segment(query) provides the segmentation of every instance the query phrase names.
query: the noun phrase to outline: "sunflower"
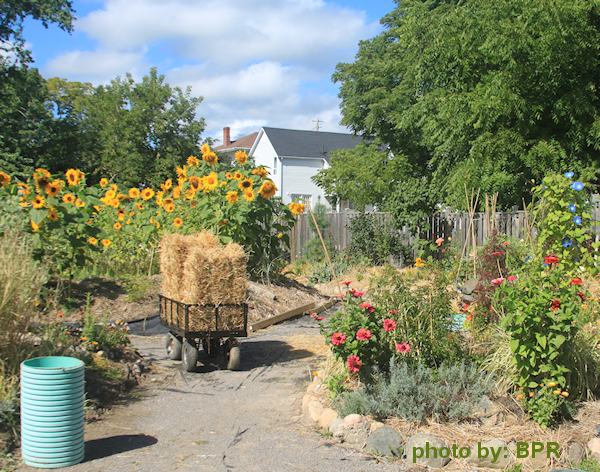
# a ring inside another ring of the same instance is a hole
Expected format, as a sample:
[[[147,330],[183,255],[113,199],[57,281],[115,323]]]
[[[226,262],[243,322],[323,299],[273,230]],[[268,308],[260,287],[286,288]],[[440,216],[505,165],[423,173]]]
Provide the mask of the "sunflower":
[[[104,197],[109,201],[115,198],[116,196],[116,192],[113,190],[107,190]]]
[[[120,203],[124,201],[129,199],[128,195],[123,194],[119,193],[120,194],[117,194],[116,198]]]
[[[253,181],[249,179],[245,179],[241,181],[240,181],[238,185],[238,187],[241,191],[245,192],[244,191],[252,189],[253,183]]]
[[[102,241],[101,242],[104,247],[107,247],[111,245],[112,243],[112,241],[108,239],[102,239]]]
[[[259,193],[262,197],[267,199],[271,197],[276,193],[278,189],[272,181],[265,181],[262,185],[259,190]]]
[[[254,191],[250,188],[244,191],[244,197],[247,202],[251,202],[255,199],[255,195]]]
[[[235,160],[242,165],[243,165],[247,162],[248,158],[248,157],[245,151],[240,151],[242,150],[235,152]]]
[[[44,190],[48,196],[52,197],[56,197],[60,191],[60,185],[54,182],[51,183],[45,186]]]
[[[85,207],[86,205],[86,203],[80,199],[78,197],[75,202],[76,207],[81,208]]]
[[[164,208],[166,212],[171,213],[173,212],[175,208],[173,204],[168,205],[166,204],[165,204]]]
[[[40,192],[45,191],[46,187],[50,184],[50,179],[44,175],[42,175],[35,179],[36,183],[36,192],[38,193],[42,193]]]
[[[155,193],[153,189],[149,188],[145,188],[141,191],[141,195],[142,199],[146,201],[153,197]]]
[[[177,217],[178,218],[175,218],[173,223],[176,227],[180,227],[183,223],[183,220],[181,218]]]
[[[136,188],[130,188],[128,193],[130,198],[132,199],[136,199],[139,198],[140,194],[140,190]]]
[[[165,181],[164,188],[165,186],[165,191],[170,189],[172,186],[172,179],[168,179]]]
[[[226,198],[230,203],[235,204],[238,200],[238,192],[236,191],[231,191],[227,192]]]
[[[189,156],[187,159],[187,162],[188,166],[192,167],[197,166],[199,165],[199,161],[197,157],[193,156]]]
[[[161,223],[157,222],[155,224],[157,229],[159,229],[161,225],[159,224]]]
[[[91,237],[88,241],[89,243],[93,245],[97,245],[98,241],[99,240],[93,237]]]
[[[263,167],[259,167],[257,168],[252,170],[252,174],[260,176],[261,178],[265,178],[270,173]]]
[[[17,184],[19,187],[19,193],[25,195],[26,195],[30,193],[30,189],[29,186],[21,182],[17,182]]]
[[[48,212],[48,218],[52,221],[56,222],[59,218],[58,214],[54,208],[50,208]]]
[[[119,222],[115,222],[117,223],[114,223],[113,228],[116,230],[121,230],[122,228],[121,224]]]
[[[163,201],[165,206],[167,205],[174,206],[174,200],[171,198],[165,198]]]
[[[187,166],[185,165],[182,167],[177,166],[176,169],[177,174],[179,178],[183,177],[183,178],[187,179]]]
[[[194,199],[195,200],[190,200],[190,205],[192,208],[196,208],[198,204],[198,201]]]
[[[162,207],[163,205],[163,195],[164,195],[163,191],[158,191],[156,197],[156,203],[158,207]]]
[[[126,215],[125,210],[121,209],[119,209],[117,213],[117,216],[119,221],[123,221],[124,220]]]
[[[204,154],[211,152],[210,146],[206,143],[202,145],[201,149],[201,153]]]
[[[215,172],[211,172],[211,173],[203,178],[204,188],[207,191],[213,190],[215,188],[219,185],[218,178],[217,174]]]
[[[116,193],[118,189],[118,186],[115,184],[110,184],[110,188]]]
[[[20,205],[24,208],[26,208],[28,206],[28,202],[27,201],[24,197],[20,197],[19,205]]]
[[[191,187],[194,191],[197,191],[202,189],[202,179],[196,176],[193,176],[189,178],[189,182]]]
[[[233,176],[234,179],[238,181],[242,180],[244,178],[243,174],[239,171],[236,171]]]
[[[118,208],[120,205],[120,203],[118,199],[114,198],[115,199],[110,200],[108,204],[110,206],[114,208]],[[77,202],[76,200],[76,204],[77,206]]]
[[[139,202],[136,202],[135,204],[138,210],[142,210],[144,209],[143,205]]]
[[[182,187],[178,186],[173,189],[173,198],[177,199],[180,198],[181,192],[181,188]]]
[[[226,175],[226,179],[231,180],[233,180],[233,174],[231,172],[227,172]]]
[[[298,203],[296,202],[291,202],[289,206],[290,209],[293,214],[298,215],[304,213],[305,209],[305,204]]]
[[[4,172],[0,172],[0,184],[2,188],[10,183],[11,179],[11,176],[10,176]]]
[[[211,165],[216,165],[218,161],[218,156],[212,151],[205,154],[203,154],[202,159],[204,161]]]
[[[74,203],[76,199],[76,197],[72,194],[68,193],[64,195],[63,195],[62,199],[64,203]]]
[[[103,178],[101,179],[99,184],[101,188],[103,188],[107,186],[108,184],[108,180],[105,178]]]
[[[32,228],[34,232],[37,232],[39,229],[41,225],[42,224],[38,225],[32,220],[30,220],[30,223]]]
[[[191,189],[186,190],[185,195],[185,199],[186,199],[190,200],[194,198],[195,194],[195,193],[194,189],[190,188]]]
[[[43,208],[45,204],[45,200],[43,196],[37,195],[34,200],[33,199],[32,205],[34,208],[39,209]]]
[[[78,170],[74,169],[70,169],[65,173],[67,181],[70,186],[75,186],[78,184],[81,177],[81,173]]]

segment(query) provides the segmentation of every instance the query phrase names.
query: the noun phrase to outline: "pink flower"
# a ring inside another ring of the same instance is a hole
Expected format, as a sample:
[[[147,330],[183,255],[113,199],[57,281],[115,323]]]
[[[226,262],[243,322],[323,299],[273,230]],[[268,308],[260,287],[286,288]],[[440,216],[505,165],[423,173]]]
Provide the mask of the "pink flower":
[[[507,277],[507,281],[513,281],[517,279],[517,277],[513,275]]]
[[[441,237],[439,238],[435,241],[438,246],[441,246],[443,244],[444,240],[445,239]]]
[[[490,254],[493,256],[501,256],[505,253],[501,252],[494,252]]]
[[[345,281],[347,282],[343,282],[342,285],[346,285],[347,286],[351,284],[353,282],[351,281]]]
[[[368,330],[364,328],[362,328],[358,330],[356,336],[357,340],[363,340],[365,341],[370,339],[371,337],[371,332]]]
[[[385,319],[383,323],[383,327],[386,332],[389,332],[395,329],[396,327],[396,322],[390,319]]]
[[[340,332],[337,332],[332,335],[331,340],[332,344],[338,346],[342,345],[346,339],[346,335]]]
[[[361,362],[359,357],[354,355],[352,355],[347,359],[347,363],[348,367],[351,372],[357,372],[360,370],[361,366]]]
[[[502,284],[505,280],[502,276],[491,281],[492,284],[496,286],[498,286]]]
[[[392,314],[396,314],[400,312],[397,310],[392,310],[394,311],[390,311],[387,313]]]
[[[324,320],[324,317],[318,317],[317,316],[316,321],[320,321]]]
[[[508,246],[509,244],[508,240],[507,242],[502,243],[503,246]]]
[[[356,297],[361,297],[367,292],[363,291],[361,292],[357,291],[353,291],[352,294]]]
[[[406,353],[410,352],[410,345],[407,343],[398,343],[396,346],[397,351],[401,353]]]
[[[369,303],[367,302],[365,302],[359,305],[361,308],[365,308],[370,313],[374,312],[375,308]]]

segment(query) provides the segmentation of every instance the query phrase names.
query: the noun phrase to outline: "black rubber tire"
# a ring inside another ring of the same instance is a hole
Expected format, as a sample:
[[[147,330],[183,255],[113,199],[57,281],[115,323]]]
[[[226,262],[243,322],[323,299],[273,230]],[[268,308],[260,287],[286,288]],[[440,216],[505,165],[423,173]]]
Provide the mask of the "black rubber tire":
[[[241,350],[239,346],[232,346],[228,353],[228,360],[227,369],[234,371],[239,370],[241,362]]]
[[[165,345],[167,357],[168,357],[172,360],[181,360],[182,348],[182,343],[180,339],[179,339],[171,333],[168,333],[165,338]]]
[[[196,347],[190,344],[186,341],[184,341],[182,347],[182,354],[181,358],[183,366],[187,372],[193,372],[196,370],[198,359],[198,351]]]

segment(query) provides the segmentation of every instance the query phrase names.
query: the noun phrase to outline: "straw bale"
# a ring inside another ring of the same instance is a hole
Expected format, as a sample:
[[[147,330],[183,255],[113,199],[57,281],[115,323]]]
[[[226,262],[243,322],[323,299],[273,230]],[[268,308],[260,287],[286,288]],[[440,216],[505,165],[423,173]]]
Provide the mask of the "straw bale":
[[[246,274],[247,255],[241,246],[233,243],[229,243],[225,247],[223,251],[225,255],[229,260],[231,265],[231,284],[230,303],[236,304],[240,304],[244,302],[246,298],[246,287],[247,283]]]
[[[206,230],[203,230],[198,233],[188,236],[187,237],[191,245],[198,245],[205,248],[217,248],[220,246],[218,238],[210,232]]]
[[[165,234],[161,240],[160,247],[160,269],[163,276],[162,285],[162,291],[164,296],[176,300],[180,300],[179,288],[179,283],[182,277],[183,264],[187,257],[188,245],[184,237],[178,234]]]
[[[190,247],[187,255],[187,259],[182,264],[183,269],[182,272],[180,294],[181,296],[180,301],[187,304],[201,304],[203,305],[211,303],[210,298],[210,294],[213,283],[212,281],[211,260],[208,255],[208,252],[215,249],[206,249],[198,244]]]

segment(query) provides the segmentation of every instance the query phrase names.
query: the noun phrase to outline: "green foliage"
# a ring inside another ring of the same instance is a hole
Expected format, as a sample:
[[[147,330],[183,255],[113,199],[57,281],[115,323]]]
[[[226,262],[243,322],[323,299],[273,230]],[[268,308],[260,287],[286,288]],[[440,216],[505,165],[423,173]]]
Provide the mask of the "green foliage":
[[[455,362],[465,357],[461,335],[454,331],[455,318],[449,307],[454,294],[447,290],[448,280],[443,272],[433,272],[433,279],[414,284],[410,283],[403,274],[391,267],[385,267],[381,276],[372,278],[370,283],[375,286],[371,293],[374,304],[381,307],[396,324],[394,335],[395,342],[408,343],[411,347],[411,353],[426,365],[436,367],[445,361]]]
[[[325,257],[323,257],[309,267],[307,275],[310,283],[314,285],[315,284],[325,283],[333,280],[333,277],[329,263]],[[331,259],[332,265],[337,276],[339,276],[350,271],[355,266],[360,262],[360,258],[353,258],[344,252],[333,252]]]
[[[600,60],[597,53],[600,42],[599,9],[585,0],[553,3],[518,0],[499,2],[476,0],[467,3],[405,0],[381,21],[385,30],[371,40],[361,41],[355,62],[338,64],[333,79],[340,87],[343,124],[364,137],[374,136],[389,144],[392,154],[406,158],[408,188],[422,186],[424,192],[413,192],[404,199],[405,184],[394,187],[382,200],[392,210],[388,197],[403,200],[406,209],[398,211],[402,217],[413,211],[409,206],[413,195],[421,196],[429,209],[438,202],[465,209],[464,185],[492,194],[499,191],[499,208],[506,208],[530,198],[528,182],[549,172],[575,171],[587,181],[598,168],[600,145],[600,116],[596,73]]]
[[[351,240],[350,253],[355,254],[359,254],[376,264],[384,264],[389,256],[401,259],[405,264],[409,259],[409,248],[391,225],[386,220],[380,226],[377,222],[375,215],[363,212],[351,219],[348,229],[351,235]]]
[[[343,393],[336,401],[341,416],[353,413],[372,415],[380,418],[395,417],[403,418],[409,421],[432,419],[436,422],[449,421],[459,421],[468,417],[480,399],[491,391],[494,382],[487,376],[482,376],[476,364],[444,364],[434,370],[421,363],[410,364],[393,358],[390,364],[389,373],[380,372],[374,376],[374,382],[359,390]]]
[[[95,352],[103,349],[107,349],[112,352],[118,352],[130,344],[130,340],[128,334],[129,329],[126,323],[118,319],[115,323],[99,322],[94,316],[90,314],[88,309],[81,337],[82,343],[88,351]]]
[[[562,267],[574,273],[579,267],[593,275],[597,275],[600,270],[597,262],[600,243],[595,241],[595,236],[591,230],[591,205],[589,201],[590,193],[581,182],[576,182],[570,177],[559,175],[546,175],[541,185],[534,188],[534,196],[538,199],[533,212],[537,222],[538,233],[536,240],[539,250],[543,254],[554,254],[560,257]]]

